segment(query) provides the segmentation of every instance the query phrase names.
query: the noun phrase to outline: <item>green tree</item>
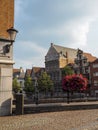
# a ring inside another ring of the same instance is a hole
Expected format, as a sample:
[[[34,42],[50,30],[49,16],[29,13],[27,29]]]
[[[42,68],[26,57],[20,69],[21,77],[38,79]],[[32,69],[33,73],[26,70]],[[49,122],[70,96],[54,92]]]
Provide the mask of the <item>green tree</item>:
[[[51,80],[49,75],[45,72],[43,72],[39,78],[38,81],[38,87],[39,91],[44,91],[46,93],[48,91],[52,91],[53,89],[53,81]]]
[[[34,87],[32,79],[30,76],[28,76],[25,78],[24,87],[24,91],[27,93],[31,92],[32,94],[34,91]]]
[[[74,70],[69,66],[65,66],[62,70],[62,76],[64,77],[65,76],[74,74]]]
[[[14,78],[13,81],[13,87],[12,88],[15,93],[20,92],[21,88],[20,84],[17,79],[18,78]]]

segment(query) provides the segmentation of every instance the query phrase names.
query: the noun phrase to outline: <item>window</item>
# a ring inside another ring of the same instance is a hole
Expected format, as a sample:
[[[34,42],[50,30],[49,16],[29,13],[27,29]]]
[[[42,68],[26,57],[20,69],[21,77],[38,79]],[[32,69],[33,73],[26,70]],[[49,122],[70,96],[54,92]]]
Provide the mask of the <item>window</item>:
[[[87,74],[89,71],[89,70],[86,66],[85,71]]]
[[[98,86],[98,80],[94,80],[94,86]]]
[[[98,63],[94,64],[93,63],[93,68],[98,68]]]
[[[98,76],[98,72],[94,72],[93,75],[94,76]]]

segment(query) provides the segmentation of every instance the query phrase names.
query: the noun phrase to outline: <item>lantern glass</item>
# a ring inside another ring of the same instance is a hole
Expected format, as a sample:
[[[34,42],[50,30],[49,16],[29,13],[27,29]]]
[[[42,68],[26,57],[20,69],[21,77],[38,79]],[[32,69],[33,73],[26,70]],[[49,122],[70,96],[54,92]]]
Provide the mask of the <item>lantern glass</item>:
[[[12,27],[13,28],[8,29],[7,32],[8,32],[10,36],[10,40],[14,42],[16,37],[16,34],[19,32],[17,30]]]

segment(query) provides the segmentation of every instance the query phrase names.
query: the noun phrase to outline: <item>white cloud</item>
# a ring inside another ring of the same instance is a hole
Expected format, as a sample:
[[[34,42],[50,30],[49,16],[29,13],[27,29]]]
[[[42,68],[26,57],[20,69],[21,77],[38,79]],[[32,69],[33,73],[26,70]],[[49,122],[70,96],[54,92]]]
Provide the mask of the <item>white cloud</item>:
[[[74,20],[70,22],[66,22],[62,25],[59,26],[55,28],[56,27],[52,28],[44,29],[40,31],[40,29],[37,33],[41,36],[46,36],[44,37],[49,36],[54,36],[58,38],[58,37],[62,37],[66,42],[66,35],[67,37],[70,45],[71,44],[76,45],[76,43],[78,47],[78,45],[85,46],[87,43],[87,36],[89,32],[89,28],[91,23],[92,23],[93,20],[90,20],[86,18],[83,23],[82,21],[81,23],[81,21],[77,19],[78,20]]]
[[[29,68],[32,68],[32,66],[41,67],[45,67],[44,60],[44,56],[42,59],[42,56],[33,56],[35,57],[32,56],[24,59],[20,58],[22,59],[17,58],[13,59],[15,60],[15,64],[14,67],[17,68],[23,67],[24,69],[25,70]]]
[[[38,53],[37,54],[37,55],[41,54],[40,55],[45,53],[47,50],[43,47],[39,45],[37,44],[39,43],[35,43],[30,41],[21,41],[17,44],[20,44],[21,47],[23,47],[23,50],[28,51],[33,53],[34,52]]]
[[[16,65],[21,66],[21,64],[23,68],[27,68],[25,67],[29,68],[31,66],[32,68],[32,65],[37,66],[45,66],[44,63],[45,56],[47,51],[44,47],[40,46],[36,43],[28,41],[27,42],[25,41],[19,41],[21,42],[17,42],[16,46],[15,44],[16,47],[14,47],[14,53],[16,54],[15,57],[15,66],[18,66]],[[19,45],[21,49],[18,48]],[[20,56],[22,58],[19,58],[19,54]],[[19,52],[18,53],[18,54],[15,53]]]

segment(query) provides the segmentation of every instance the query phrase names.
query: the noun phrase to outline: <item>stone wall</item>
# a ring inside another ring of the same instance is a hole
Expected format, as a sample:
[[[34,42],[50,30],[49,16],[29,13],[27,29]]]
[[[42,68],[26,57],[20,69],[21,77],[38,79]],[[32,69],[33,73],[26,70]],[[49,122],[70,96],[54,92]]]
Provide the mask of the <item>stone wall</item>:
[[[12,102],[12,65],[0,65],[0,116],[9,115],[12,113],[12,104],[11,106]]]

